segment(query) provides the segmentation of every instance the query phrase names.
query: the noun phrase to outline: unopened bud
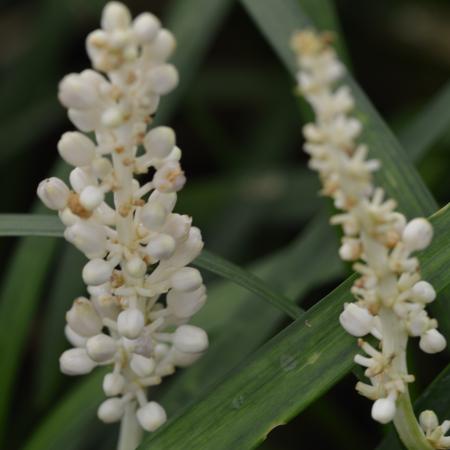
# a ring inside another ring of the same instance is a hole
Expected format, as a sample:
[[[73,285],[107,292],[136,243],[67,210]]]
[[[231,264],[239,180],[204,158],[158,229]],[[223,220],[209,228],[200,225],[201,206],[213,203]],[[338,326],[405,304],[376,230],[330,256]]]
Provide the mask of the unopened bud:
[[[173,253],[176,245],[175,241],[172,236],[165,234],[158,234],[150,240],[146,247],[146,253],[153,258],[157,260],[169,258]]]
[[[62,136],[58,143],[58,149],[61,156],[65,161],[74,166],[82,166],[89,165],[95,156],[95,144],[85,135],[79,132],[65,132]]]
[[[440,332],[435,329],[430,329],[423,334],[419,342],[420,349],[426,353],[432,354],[440,352],[445,349],[446,345],[446,340],[444,336]]]
[[[386,424],[393,420],[396,412],[396,405],[394,399],[389,397],[387,398],[382,398],[375,401],[372,407],[372,411],[371,412],[372,418],[382,424]]]
[[[177,86],[179,79],[178,73],[174,66],[170,64],[166,64],[164,65],[158,66],[152,69],[148,72],[148,77],[152,90],[159,95],[164,95],[170,92]]]
[[[438,419],[436,415],[433,411],[429,410],[424,410],[426,411],[421,412],[419,416],[419,421],[422,428],[426,433],[431,432],[436,429],[439,425],[439,423]]]
[[[98,334],[101,330],[103,326],[102,321],[91,302],[85,298],[81,297],[75,300],[70,310],[66,314],[66,320],[71,329],[81,336],[89,337]]]
[[[94,186],[86,186],[82,191],[80,195],[79,200],[82,206],[88,210],[92,211],[93,210],[103,203],[104,199],[104,193],[100,187]]]
[[[416,218],[408,222],[403,232],[402,239],[404,243],[410,251],[414,251],[421,250],[425,249],[430,243],[432,239],[433,235],[433,229],[430,223],[426,219],[422,218]]]
[[[118,398],[111,398],[106,400],[100,405],[98,409],[97,414],[100,420],[106,423],[113,423],[119,421],[122,417],[124,413],[124,405],[122,400]]]
[[[194,315],[199,310],[202,308],[206,301],[206,290],[203,284],[196,291],[185,292],[172,289],[167,293],[167,304],[169,311],[177,317],[182,318],[188,318]]]
[[[89,356],[95,361],[99,363],[105,362],[111,359],[115,355],[117,348],[116,341],[112,337],[105,334],[99,334],[90,338],[89,338],[86,344],[86,349]]]
[[[65,208],[67,204],[70,192],[69,188],[66,185],[63,181],[55,177],[51,177],[40,182],[39,187],[38,185],[37,193],[42,202],[49,208],[55,210],[61,210]]]
[[[130,362],[130,366],[133,371],[140,377],[146,377],[152,374],[155,368],[155,362],[152,358],[148,358],[143,356],[139,354],[133,354]]]
[[[133,29],[136,36],[138,40],[141,44],[147,44],[154,40],[157,35],[159,30],[161,26],[160,21],[152,14],[147,12],[141,14],[137,16],[133,22]]]
[[[144,139],[144,146],[147,152],[154,157],[162,159],[167,157],[175,146],[175,134],[173,130],[169,127],[163,126],[158,127],[154,128],[147,133]]]
[[[61,355],[59,360],[61,372],[67,375],[74,376],[79,375],[83,375],[89,373],[96,367],[96,363],[90,358],[84,348],[74,348],[66,351]]]
[[[339,319],[342,326],[348,333],[354,336],[359,337],[363,336],[367,334],[372,330],[374,323],[374,317],[364,308],[359,306],[354,303],[345,304],[344,311],[340,314]]]
[[[95,87],[87,80],[82,77],[78,74],[73,73],[65,76],[61,81],[59,85],[59,91],[58,96],[60,101],[65,107],[80,110],[90,109],[90,108],[94,107],[98,99],[98,96]]]
[[[432,285],[425,281],[418,281],[412,288],[411,292],[413,300],[425,303],[430,303],[434,301],[436,297],[436,293]]]
[[[109,262],[99,258],[95,258],[87,263],[84,267],[82,273],[83,280],[87,285],[96,286],[100,285],[108,281],[112,275],[113,267]]]
[[[145,320],[143,314],[139,310],[135,309],[128,309],[121,312],[117,319],[118,330],[121,335],[129,339],[136,339],[141,333],[143,329],[145,324]]]
[[[64,233],[65,239],[73,244],[89,258],[102,258],[106,252],[107,239],[104,227],[95,223],[83,221],[84,222],[78,222],[66,229]]]
[[[138,409],[136,414],[138,420],[140,424],[146,431],[153,432],[165,423],[167,419],[166,413],[162,406],[155,402],[149,402],[144,406]]]
[[[106,396],[116,396],[122,393],[123,389],[125,386],[125,380],[123,376],[118,373],[109,373],[104,376],[103,382],[103,390]]]
[[[131,20],[131,15],[127,7],[121,3],[116,1],[112,1],[107,3],[103,10],[101,20],[101,25],[104,30],[109,31],[120,30],[124,30],[128,28],[130,24]]]
[[[171,284],[174,289],[180,291],[188,292],[197,290],[202,284],[202,278],[200,273],[197,269],[189,267],[184,267],[176,272],[171,278]]]
[[[174,334],[173,339],[173,344],[175,348],[182,352],[191,353],[197,353],[202,352],[206,350],[208,346],[208,338],[206,332],[202,329],[198,327],[191,325],[182,325],[177,328]]]

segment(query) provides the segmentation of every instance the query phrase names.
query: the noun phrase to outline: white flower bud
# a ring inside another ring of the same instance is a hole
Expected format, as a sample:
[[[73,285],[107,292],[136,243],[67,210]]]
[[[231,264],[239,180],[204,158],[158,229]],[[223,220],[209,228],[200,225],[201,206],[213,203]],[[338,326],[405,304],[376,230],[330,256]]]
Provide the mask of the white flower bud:
[[[189,267],[184,267],[173,274],[171,278],[171,284],[174,290],[187,292],[194,291],[201,287],[203,281],[200,273],[197,269]]]
[[[374,317],[364,308],[359,306],[354,303],[345,304],[344,311],[340,314],[339,319],[342,326],[348,333],[354,336],[359,337],[363,336],[369,333],[372,329],[374,325]]]
[[[173,344],[175,348],[182,352],[191,353],[197,353],[205,351],[208,347],[208,338],[206,332],[202,329],[198,327],[191,325],[182,325],[178,327],[173,336]]]
[[[176,69],[173,65],[169,64],[164,64],[166,65],[157,66],[150,70],[147,75],[151,86],[152,91],[153,91],[159,95],[163,95],[167,94],[171,91],[177,86],[179,79],[178,73]]]
[[[375,401],[372,407],[372,411],[371,412],[372,418],[382,424],[386,424],[393,420],[396,412],[396,406],[395,402],[393,398],[387,397],[389,398],[382,398]]]
[[[103,179],[105,178],[112,172],[113,168],[111,163],[111,161],[104,157],[100,157],[95,159],[92,161],[92,168],[93,172],[98,178]]]
[[[40,182],[37,189],[37,193],[42,202],[50,209],[57,210],[61,210],[65,208],[69,197],[70,191],[64,182],[58,178],[52,177],[44,180]]]
[[[143,329],[145,324],[145,320],[142,312],[137,309],[128,309],[120,313],[117,319],[118,330],[121,335],[129,339],[136,339],[141,333]]]
[[[156,37],[161,26],[160,21],[152,14],[147,12],[141,14],[136,17],[133,23],[133,29],[136,36],[138,40],[141,44],[146,44],[151,42]]]
[[[168,345],[165,343],[157,343],[154,348],[154,358],[155,356],[156,360],[160,360],[166,356],[170,349],[169,345]]]
[[[58,150],[61,156],[65,161],[74,166],[82,166],[89,165],[95,156],[95,144],[86,136],[79,132],[65,132],[62,136],[58,143]]]
[[[115,128],[123,124],[124,117],[123,112],[120,108],[116,107],[111,107],[104,111],[101,117],[101,119],[102,125],[108,128]]]
[[[434,301],[436,297],[436,293],[432,285],[425,281],[419,281],[412,287],[411,292],[412,299],[421,302],[426,303],[430,303]]]
[[[110,207],[107,203],[103,202],[96,209],[94,213],[94,217],[97,219],[102,223],[106,225],[115,225],[116,213],[114,209]]]
[[[112,337],[105,334],[99,334],[88,339],[86,345],[86,349],[89,356],[95,361],[99,363],[105,362],[113,358],[116,352],[117,348],[116,341]]]
[[[90,359],[85,349],[83,348],[74,348],[64,352],[60,357],[59,361],[60,365],[60,369],[62,373],[72,376],[88,374],[96,367],[96,363]]]
[[[154,157],[162,159],[167,157],[175,146],[175,134],[173,130],[169,127],[163,126],[158,127],[154,128],[147,133],[144,139],[144,146],[147,152]]]
[[[62,210],[60,210],[58,214],[61,221],[66,227],[68,227],[75,224],[79,219],[79,217],[74,214],[73,213],[70,209],[70,208],[67,207]]]
[[[112,274],[113,268],[110,262],[97,258],[88,262],[84,267],[82,271],[82,277],[85,284],[95,286],[101,285],[109,280]]]
[[[172,33],[166,29],[161,29],[157,34],[155,38],[149,47],[152,58],[153,58],[159,61],[164,61],[168,59],[174,51],[176,46],[176,41]]]
[[[431,432],[439,426],[439,422],[437,417],[435,413],[431,410],[425,410],[420,413],[419,417],[419,421],[422,428],[425,432]]]
[[[170,235],[177,241],[184,241],[188,235],[192,222],[192,218],[186,215],[175,214],[173,213],[168,216],[168,217],[162,231]]]
[[[422,311],[418,312],[414,314],[410,317],[409,324],[408,328],[411,336],[421,336],[425,331],[428,328],[430,320],[429,319],[426,312],[422,310]]]
[[[101,23],[102,28],[107,31],[124,30],[128,28],[130,24],[131,20],[131,16],[130,12],[126,6],[119,2],[116,1],[112,1],[106,4],[102,12]]]
[[[116,396],[122,393],[125,386],[125,380],[123,376],[118,373],[109,373],[104,376],[103,382],[103,390],[106,396]]]
[[[153,358],[148,358],[139,354],[133,354],[130,363],[131,368],[138,376],[143,378],[151,375],[155,368],[155,362]]]
[[[102,321],[91,302],[87,298],[79,297],[74,302],[70,310],[66,314],[67,323],[74,332],[82,336],[89,337],[100,333],[103,326]]]
[[[161,203],[155,202],[147,203],[142,209],[140,218],[144,226],[149,229],[154,231],[160,228],[165,222],[167,217],[167,213],[164,207]]]
[[[404,243],[410,251],[422,250],[426,248],[430,243],[432,239],[433,235],[433,229],[430,223],[426,219],[422,218],[416,218],[408,222],[403,232],[402,239]]]
[[[163,206],[168,214],[172,212],[175,206],[177,199],[177,193],[164,193],[157,191],[159,190],[154,190],[151,194],[148,200],[147,204],[159,203]]]
[[[96,309],[102,317],[111,319],[112,320],[116,320],[120,312],[119,300],[115,297],[110,295],[105,294],[100,296],[92,296],[92,302]]]
[[[72,187],[76,192],[80,194],[86,187],[92,185],[96,185],[96,181],[90,172],[86,170],[79,167],[72,170],[69,176],[70,183]]]
[[[353,261],[357,259],[361,256],[361,249],[362,249],[360,241],[357,239],[345,239],[340,248],[339,249],[339,254],[342,260],[347,261]]]
[[[78,74],[73,73],[65,76],[61,81],[59,85],[59,90],[58,97],[60,101],[65,107],[79,110],[83,110],[93,108],[98,100],[98,97],[96,89],[90,82],[82,77]]]
[[[440,352],[445,349],[446,345],[446,340],[444,336],[440,332],[435,329],[430,329],[423,334],[419,342],[419,346],[423,352],[431,354]]]
[[[203,354],[203,352],[195,353],[190,353],[182,352],[175,348],[172,348],[171,353],[171,359],[173,363],[174,364],[179,367],[187,367],[191,365],[199,359]]]
[[[132,277],[139,278],[143,276],[146,272],[147,270],[147,266],[144,261],[140,258],[138,257],[133,257],[127,262],[126,267],[127,271]]]
[[[91,222],[81,221],[69,227],[65,230],[64,235],[65,239],[73,244],[89,258],[102,258],[105,254],[107,241],[106,232],[103,226]]]
[[[169,258],[173,253],[175,249],[176,245],[175,241],[172,236],[165,234],[158,234],[149,241],[145,249],[146,253],[156,260],[165,259]]]
[[[79,201],[84,208],[91,211],[98,207],[104,200],[104,192],[99,187],[95,186],[88,186],[84,188],[79,197]]]
[[[104,401],[99,407],[97,413],[99,419],[105,423],[113,423],[119,421],[122,417],[124,413],[124,403],[121,399],[117,398],[111,398]]]
[[[86,341],[87,343],[87,338],[78,334],[74,331],[71,329],[69,325],[65,325],[64,332],[67,339],[74,347],[85,347]]]
[[[99,123],[99,117],[97,109],[91,110],[80,110],[72,108],[68,110],[68,117],[76,127],[80,130],[84,132],[90,132],[96,129]]]
[[[201,285],[197,290],[189,292],[184,292],[171,289],[168,293],[166,298],[169,311],[175,316],[179,318],[188,318],[192,316],[202,308],[206,301],[206,290],[204,285]]]
[[[153,432],[165,423],[167,419],[166,413],[162,406],[155,402],[149,402],[144,406],[138,409],[136,415],[138,420],[140,424],[146,431]]]

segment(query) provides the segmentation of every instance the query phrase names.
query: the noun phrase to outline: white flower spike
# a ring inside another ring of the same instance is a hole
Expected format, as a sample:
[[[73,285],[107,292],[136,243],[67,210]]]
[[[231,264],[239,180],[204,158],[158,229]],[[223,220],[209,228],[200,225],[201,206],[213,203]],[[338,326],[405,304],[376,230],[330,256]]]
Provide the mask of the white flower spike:
[[[108,424],[124,419],[124,424],[134,420],[146,431],[154,431],[167,420],[163,407],[146,399],[146,386],[159,384],[162,377],[173,373],[174,369],[192,364],[208,347],[208,337],[202,329],[185,324],[206,302],[206,290],[199,272],[187,266],[197,257],[203,246],[200,231],[191,225],[191,218],[173,213],[177,197],[185,182],[185,175],[180,165],[181,151],[176,145],[175,133],[170,127],[161,126],[148,130],[161,97],[174,89],[179,81],[176,68],[166,62],[175,48],[174,36],[151,13],[142,13],[133,20],[127,8],[119,2],[110,2],[104,8],[101,21],[102,28],[89,34],[86,45],[94,69],[67,75],[59,84],[59,99],[68,110],[68,116],[79,130],[64,133],[57,145],[61,157],[74,168],[70,175],[70,187],[55,177],[40,182],[37,193],[46,206],[57,211],[66,228],[64,237],[89,258],[81,273],[91,298],[77,298],[68,313],[65,333],[73,348],[63,353],[60,359],[61,370],[68,375],[87,374],[99,365],[111,365],[111,371],[104,377],[103,390],[109,398],[98,408],[98,417]],[[141,184],[139,180],[151,173],[155,174]],[[92,139],[81,132],[94,132]],[[137,154],[142,144],[145,152]]]
[[[367,159],[368,150],[366,146],[356,141],[362,130],[361,122],[350,115],[355,102],[348,86],[335,87],[345,71],[330,43],[330,34],[320,35],[308,29],[294,35],[291,43],[299,65],[298,88],[313,108],[316,118],[315,123],[304,126],[305,151],[310,154],[310,167],[318,172],[323,186],[322,193],[333,199],[335,207],[344,211],[333,216],[330,223],[342,226],[344,234],[339,254],[344,261],[355,261],[353,268],[361,275],[351,288],[356,302],[347,304],[339,318],[341,324],[351,335],[360,337],[370,333],[381,342],[378,350],[360,338],[358,342],[365,355],[356,355],[353,360],[364,367],[371,384],[357,383],[357,391],[374,401],[371,416],[383,425],[395,419],[398,413],[400,418],[396,423],[401,437],[423,435],[421,444],[414,442],[414,447],[450,449],[450,438],[444,435],[450,427],[441,426],[431,411],[422,414],[420,422],[404,420],[405,414],[403,409],[410,402],[407,384],[415,379],[407,372],[406,349],[409,337],[420,337],[419,346],[426,353],[436,353],[446,348],[446,340],[437,330],[437,321],[428,317],[425,306],[436,298],[436,293],[430,283],[421,280],[419,262],[413,253],[424,249],[430,244],[433,234],[433,227],[425,218],[415,218],[408,222],[404,216],[395,210],[395,200],[385,198],[383,190],[374,186],[372,172],[380,168],[379,161]]]

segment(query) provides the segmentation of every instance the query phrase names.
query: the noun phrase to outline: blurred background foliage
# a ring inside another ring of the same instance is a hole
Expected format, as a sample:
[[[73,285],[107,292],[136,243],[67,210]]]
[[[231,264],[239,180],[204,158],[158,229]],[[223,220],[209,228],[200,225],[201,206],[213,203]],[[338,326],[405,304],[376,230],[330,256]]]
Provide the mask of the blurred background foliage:
[[[351,271],[339,263],[334,253],[304,245],[304,237],[316,230],[316,214],[327,204],[317,196],[318,182],[306,169],[306,157],[301,151],[301,124],[305,119],[305,107],[295,98],[293,82],[238,1],[131,0],[126,3],[135,14],[148,9],[162,18],[165,25],[176,29],[181,49],[190,48],[192,60],[177,54],[183,80],[178,90],[164,101],[156,121],[174,126],[189,181],[179,197],[178,211],[188,213],[203,232],[207,248],[239,264],[251,266],[261,277],[293,298],[302,299],[306,309],[328,292]],[[450,107],[450,2],[442,0],[337,0],[329,13],[338,19],[354,76],[409,152],[416,158],[418,170],[440,205],[448,202],[450,161],[450,129],[447,118]],[[85,35],[97,26],[104,0],[3,0],[0,18],[0,147],[0,213],[44,212],[34,199],[37,182],[49,174],[68,170],[57,168],[56,142],[63,131],[73,128],[56,98],[57,82],[68,72],[79,71],[89,65],[83,46]],[[80,273],[84,258],[62,241],[49,238],[0,239],[0,257],[4,264],[0,275],[3,306],[20,295],[26,306],[17,321],[18,336],[3,336],[0,345],[1,364],[12,373],[5,392],[0,392],[0,418],[4,432],[1,448],[50,448],[26,443],[45,421],[44,417],[81,383],[59,375],[57,357],[66,345],[63,335],[64,315],[74,297],[84,293]],[[337,448],[351,450],[375,447],[380,438],[381,429],[370,421],[370,403],[353,391],[354,377],[352,373],[292,422],[271,432],[261,448],[276,450]],[[220,296],[228,298],[233,312],[216,310],[211,317],[211,339],[221,340],[213,331],[226,318],[241,320],[244,325],[261,320],[259,337],[228,358],[210,357],[217,377],[222,376],[287,323],[278,312],[255,301],[245,310],[239,308],[242,297],[252,297],[240,289],[211,278],[211,301]],[[88,426],[63,447],[67,449],[111,449],[115,438],[114,427],[101,425],[88,410]],[[421,391],[443,367],[444,358],[431,361],[415,354],[411,361],[418,376],[417,391]],[[432,119],[417,120],[424,108],[438,108]],[[336,241],[336,231],[328,228],[324,240]],[[199,382],[194,392],[184,400],[189,403],[202,390]],[[327,2],[299,1],[317,9]],[[437,129],[436,134],[420,133],[420,127]],[[2,320],[7,321],[8,308],[4,306]]]

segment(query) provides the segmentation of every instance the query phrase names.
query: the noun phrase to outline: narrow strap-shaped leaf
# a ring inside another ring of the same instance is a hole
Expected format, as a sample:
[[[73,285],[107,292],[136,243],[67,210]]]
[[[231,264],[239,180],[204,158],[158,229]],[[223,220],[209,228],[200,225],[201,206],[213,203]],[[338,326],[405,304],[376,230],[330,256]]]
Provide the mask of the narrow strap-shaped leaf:
[[[302,313],[300,309],[289,299],[272,288],[258,277],[221,257],[208,251],[203,251],[201,255],[195,260],[194,265],[209,271],[229,280],[239,285],[267,301],[277,308],[289,315],[291,318],[296,319],[300,317]]]
[[[298,318],[301,313],[300,309],[289,299],[272,288],[256,276],[223,258],[208,251],[203,251],[201,255],[197,258],[194,264],[199,267],[209,271],[233,282],[256,294],[284,312],[294,319]],[[0,214],[0,235],[5,235],[10,236],[17,235],[52,236],[62,236],[63,228],[57,216],[20,214],[12,215],[4,215]]]
[[[35,236],[58,237],[62,236],[64,229],[63,225],[57,215],[43,214],[0,214],[0,236]]]
[[[310,310],[265,345],[245,363],[236,368],[220,385],[214,388],[198,402],[190,406],[176,419],[150,437],[140,446],[140,450],[161,450],[170,448],[227,450],[233,448],[250,449],[264,439],[272,429],[284,423],[297,414],[350,370],[356,347],[355,339],[347,334],[339,325],[338,316],[342,309],[342,304],[352,296],[349,291],[355,276],[347,280]],[[450,284],[450,275],[433,277],[437,256],[440,263],[450,264],[450,247],[445,245],[448,241],[447,231],[450,224],[450,207],[448,206],[430,218],[437,234],[430,249],[421,255],[422,266],[438,292]]]
[[[424,107],[420,113],[401,129],[398,136],[409,156],[413,159],[420,159],[424,154],[443,134],[449,130],[450,124],[450,81],[448,81],[434,96]]]

